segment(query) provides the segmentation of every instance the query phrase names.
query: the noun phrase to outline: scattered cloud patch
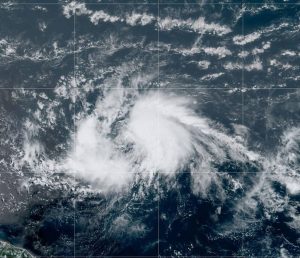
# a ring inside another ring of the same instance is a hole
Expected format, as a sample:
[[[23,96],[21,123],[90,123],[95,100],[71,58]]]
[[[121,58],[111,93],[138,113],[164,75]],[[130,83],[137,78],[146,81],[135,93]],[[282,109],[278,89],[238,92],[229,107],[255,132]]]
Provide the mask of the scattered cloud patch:
[[[158,25],[160,30],[167,30],[165,31],[176,29],[183,29],[199,33],[210,33],[215,34],[221,36],[227,34],[231,32],[231,30],[229,27],[225,26],[215,23],[208,23],[206,22],[204,17],[199,17],[199,18],[195,20],[191,19],[184,20],[180,19],[174,19],[170,17],[165,17],[167,18],[163,18],[158,21]]]
[[[219,57],[219,58],[223,58],[232,54],[232,52],[228,49],[224,47],[219,47],[215,48],[211,47],[206,47],[208,48],[203,48],[204,53],[208,54],[209,55],[215,55]]]
[[[249,43],[253,42],[261,37],[261,33],[259,32],[254,32],[252,33],[244,36],[242,35],[234,36],[233,38],[233,42],[237,45],[245,45]]]
[[[258,58],[256,58],[253,62],[244,66],[245,70],[248,71],[252,71],[254,70],[259,71],[263,69],[262,61]]]

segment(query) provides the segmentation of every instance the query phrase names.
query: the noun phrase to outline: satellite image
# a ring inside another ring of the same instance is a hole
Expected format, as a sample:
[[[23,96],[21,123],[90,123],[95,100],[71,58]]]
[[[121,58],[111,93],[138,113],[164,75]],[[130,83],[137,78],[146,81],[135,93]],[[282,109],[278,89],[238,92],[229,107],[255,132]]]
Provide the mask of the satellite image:
[[[0,5],[0,252],[0,258],[67,257],[280,257],[300,257],[300,2],[293,0],[237,1],[191,0],[1,0]]]

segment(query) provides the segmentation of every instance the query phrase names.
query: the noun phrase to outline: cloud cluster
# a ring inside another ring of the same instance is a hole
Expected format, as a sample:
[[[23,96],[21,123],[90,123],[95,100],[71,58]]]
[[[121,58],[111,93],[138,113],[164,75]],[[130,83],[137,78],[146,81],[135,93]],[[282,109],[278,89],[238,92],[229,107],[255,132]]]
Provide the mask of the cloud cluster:
[[[102,189],[121,187],[127,184],[133,178],[136,173],[149,176],[160,173],[172,176],[183,169],[187,169],[193,173],[209,172],[215,170],[214,164],[224,162],[230,159],[244,161],[256,158],[255,154],[250,152],[240,143],[223,132],[214,128],[213,123],[195,112],[193,108],[193,99],[159,92],[152,92],[129,99],[123,90],[108,92],[98,103],[95,113],[83,119],[79,124],[76,140],[75,147],[67,163],[69,171],[84,179],[97,185]]]

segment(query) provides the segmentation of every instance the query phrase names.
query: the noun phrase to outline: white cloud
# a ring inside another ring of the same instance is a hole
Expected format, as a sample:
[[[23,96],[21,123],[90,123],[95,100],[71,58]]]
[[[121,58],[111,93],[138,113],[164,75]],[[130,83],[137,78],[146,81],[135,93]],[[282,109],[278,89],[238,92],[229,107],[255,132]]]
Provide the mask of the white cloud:
[[[75,148],[71,154],[67,162],[67,168],[70,173],[75,173],[75,176],[83,179],[95,186],[101,191],[107,191],[113,188],[119,189],[128,183],[131,176],[130,166],[128,162],[118,150],[114,143],[109,139],[110,138],[101,132],[101,124],[98,120],[97,116],[92,116],[80,122],[78,131],[76,135],[76,141]]]
[[[140,99],[135,104],[131,112],[128,125],[125,134],[126,139],[134,143],[135,147],[135,154],[137,159],[142,161],[141,165],[143,170],[153,172],[160,171],[169,173],[177,171],[180,167],[184,165],[189,156],[193,154],[192,134],[185,128],[183,119],[188,119],[191,115],[189,110],[185,108],[185,100],[178,98],[166,99],[159,94],[151,94]]]
[[[111,15],[103,10],[95,11],[90,10],[86,7],[85,3],[78,3],[75,1],[74,1],[63,6],[63,13],[66,18],[70,18],[76,12],[77,15],[87,15],[92,23],[96,25],[101,21],[105,22],[109,22],[113,23],[118,21],[123,22],[131,26],[144,26],[155,22],[160,30],[168,30],[179,29],[189,31],[191,31],[202,34],[203,33],[210,33],[215,34],[221,36],[230,33],[231,29],[227,26],[222,25],[215,23],[210,23],[206,22],[204,17],[200,17],[194,20],[192,19],[183,20],[179,19],[174,19],[170,17],[166,17],[161,19],[145,12],[141,13],[133,12],[130,15],[129,13],[118,16]]]
[[[228,62],[224,64],[223,67],[227,70],[239,70],[243,69],[243,65],[242,63],[238,63]]]
[[[210,80],[215,79],[223,75],[225,73],[220,72],[222,73],[218,73],[208,74],[206,75],[201,78],[203,80]]]
[[[244,66],[245,70],[249,71],[258,70],[262,70],[263,68],[261,60],[258,58],[257,58],[251,63]]]
[[[201,61],[198,62],[198,67],[201,69],[208,69],[208,67],[209,67],[211,63],[209,61],[205,60]]]
[[[154,21],[155,19],[155,17],[146,13],[141,14],[133,12],[131,15],[127,14],[126,17],[126,23],[132,26],[134,26],[138,24],[143,26],[148,24]]]
[[[219,58],[223,58],[227,56],[232,54],[230,50],[224,47],[219,47],[215,48],[211,47],[205,47],[207,48],[203,48],[203,50],[206,54],[211,55],[215,55],[219,57]]]
[[[293,68],[293,66],[288,63],[282,63],[279,61],[275,59],[271,59],[270,61],[270,65],[273,66],[278,67],[285,70]]]
[[[174,19],[170,17],[165,17],[167,18],[159,19],[158,23],[160,30],[172,30],[177,28],[179,29],[183,29],[196,32],[199,33],[204,33],[206,32],[215,34],[221,36],[227,34],[231,32],[231,30],[229,27],[220,25],[221,24],[213,23],[207,23],[204,18],[205,17],[199,17],[198,19],[194,20],[190,19],[184,20],[178,19]]]
[[[233,42],[237,45],[245,45],[254,41],[260,38],[261,37],[261,33],[259,32],[254,32],[252,33],[244,36],[242,35],[235,36],[233,39]]]
[[[288,50],[286,50],[282,52],[282,55],[285,56],[295,56],[298,54],[294,51]]]
[[[90,14],[90,20],[93,24],[97,25],[99,22],[100,21],[109,22],[113,23],[121,20],[120,18],[116,16],[112,16],[106,13],[102,10],[94,12],[91,16]]]
[[[249,52],[247,51],[242,51],[238,53],[238,56],[241,58],[247,57],[249,54]]]
[[[202,171],[214,171],[213,163],[218,162],[222,163],[229,158],[236,160],[248,160],[256,157],[237,141],[219,130],[213,128],[212,122],[202,117],[195,112],[191,103],[194,103],[192,99],[164,93],[154,92],[132,98],[128,100],[124,90],[110,91],[98,103],[95,113],[81,120],[76,135],[76,144],[66,163],[66,168],[71,174],[75,173],[76,177],[84,179],[102,191],[117,190],[128,184],[134,178],[135,172],[150,178],[157,172],[172,176],[185,167],[193,172]],[[204,191],[203,185],[198,182],[196,176],[193,188],[198,191]],[[115,123],[121,121],[118,125],[116,132]],[[210,182],[207,178],[205,182]]]
[[[75,1],[73,1],[63,6],[63,14],[64,14],[66,18],[71,18],[75,13],[76,11],[76,15],[88,15],[92,13],[92,11],[87,9],[85,3],[79,3]]]
[[[40,127],[37,125],[33,123],[28,120],[24,123],[24,129],[23,150],[24,154],[21,163],[26,163],[30,165],[30,166],[34,166],[38,161],[39,157],[43,155],[44,151],[44,147],[41,143],[38,138],[39,130],[40,132]]]

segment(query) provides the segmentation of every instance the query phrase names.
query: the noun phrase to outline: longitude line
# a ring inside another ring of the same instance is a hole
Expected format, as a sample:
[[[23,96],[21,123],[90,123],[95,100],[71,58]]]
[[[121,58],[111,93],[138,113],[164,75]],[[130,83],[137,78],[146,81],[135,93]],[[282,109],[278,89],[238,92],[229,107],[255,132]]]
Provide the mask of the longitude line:
[[[159,4],[160,4],[159,0],[157,0],[157,12],[158,17],[157,18],[157,53],[158,57],[157,58],[158,64],[157,68],[158,76],[158,90],[160,87],[160,53],[159,49],[160,45],[160,40],[159,36],[160,36],[159,26],[160,8]],[[158,213],[157,224],[158,230],[157,234],[158,240],[158,248],[157,246],[158,257],[160,257],[160,175],[158,172],[158,191]],[[159,120],[157,116],[157,125],[159,131]],[[159,99],[156,100],[159,101]]]
[[[245,61],[245,57],[243,57],[242,62],[243,62],[242,75],[242,123],[243,127],[245,125],[244,116],[245,103],[244,102],[244,89],[245,91],[244,84],[244,77]],[[243,38],[245,37],[244,26],[244,10],[245,6],[242,0],[242,32]],[[244,244],[245,230],[245,226],[246,225],[242,225],[243,229],[242,230],[242,247],[241,245],[242,255],[244,252]],[[243,220],[243,224],[245,223],[245,214],[244,207],[245,209],[244,205],[242,211]],[[244,53],[244,45],[242,45],[242,50]]]
[[[73,45],[74,43],[73,49],[74,47],[73,63],[74,67],[73,68],[73,79],[74,81],[73,90],[75,90],[75,92],[73,92],[74,103],[73,112],[73,118],[74,142],[74,148],[76,153],[76,105],[77,91],[76,86],[77,88],[76,79],[76,10],[74,7],[73,31]],[[73,232],[74,236],[73,237],[73,252],[74,258],[76,257],[76,200],[74,197],[74,216],[73,221],[74,219]],[[75,188],[76,180],[75,171],[73,171],[74,186],[74,190]]]

